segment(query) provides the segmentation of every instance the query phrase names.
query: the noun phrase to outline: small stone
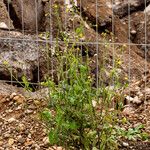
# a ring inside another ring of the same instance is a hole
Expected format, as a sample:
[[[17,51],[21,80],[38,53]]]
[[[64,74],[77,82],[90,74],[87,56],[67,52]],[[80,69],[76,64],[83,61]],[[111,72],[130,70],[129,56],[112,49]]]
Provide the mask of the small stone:
[[[33,110],[37,108],[33,105],[31,105],[27,108],[30,109],[32,109]]]
[[[20,131],[24,131],[26,129],[24,124],[19,124],[19,126],[18,126]]]
[[[29,146],[33,144],[33,143],[34,142],[29,139],[27,139],[25,143],[25,146]]]
[[[32,137],[30,133],[28,134],[28,138],[30,138],[31,140]]]
[[[124,108],[123,113],[125,115],[130,115],[134,113],[134,108],[130,106],[128,106]]]
[[[10,29],[8,27],[4,22],[0,22],[0,28],[6,29]]]
[[[30,133],[29,130],[25,130],[24,134],[28,135]]]
[[[130,145],[128,143],[124,142],[121,144],[125,147],[128,147]]]
[[[10,113],[14,111],[11,109],[7,110],[6,112]]]
[[[12,100],[10,103],[9,101],[9,106],[13,105],[14,103]]]
[[[45,3],[49,1],[50,0],[42,0],[43,3]]]
[[[129,96],[126,96],[126,101],[127,99],[126,103],[129,104],[133,101],[133,98]]]
[[[63,148],[61,147],[57,147],[57,150],[63,150]]]
[[[131,34],[134,35],[137,33],[136,30],[131,30]]]
[[[4,145],[3,144],[3,141],[0,141],[0,146]]]
[[[18,104],[22,104],[24,102],[24,98],[18,95],[14,97],[13,100],[15,100]]]
[[[10,95],[10,99],[13,99],[17,94],[15,92]]]
[[[9,138],[10,136],[10,134],[9,133],[5,133],[4,136],[4,138]]]
[[[150,88],[146,88],[145,91],[146,94],[150,94]]]
[[[21,135],[19,136],[18,137],[18,142],[22,144],[25,143],[25,137],[24,139]]]
[[[59,150],[63,150],[63,148],[59,146],[60,147],[54,146],[48,150],[54,150],[52,149]]]
[[[22,108],[23,107],[19,106],[14,110],[21,110]]]
[[[0,101],[1,99],[0,103],[3,103],[7,101],[6,98],[1,98],[0,96]]]
[[[95,100],[92,100],[92,103],[93,107],[96,107],[97,103]]]
[[[29,114],[33,113],[33,110],[28,109],[24,112],[27,114]]]
[[[134,99],[132,97],[128,96],[126,98],[127,100],[132,101]]]
[[[43,138],[44,145],[45,144],[49,144],[49,140],[48,137],[47,137]]]
[[[35,143],[36,144],[32,144],[32,148],[35,148],[35,150],[41,150],[41,149],[39,145]]]
[[[133,103],[138,105],[142,103],[142,101],[137,97],[139,96],[135,96],[133,99],[132,103],[133,101]]]
[[[8,103],[10,100],[10,98],[7,97],[6,100]]]
[[[11,137],[8,141],[9,146],[10,145],[13,145],[15,140],[12,138]]]
[[[7,120],[9,124],[10,123],[15,122],[17,120],[15,118],[11,118]]]
[[[40,105],[40,101],[38,100],[34,100],[34,104],[36,105]]]

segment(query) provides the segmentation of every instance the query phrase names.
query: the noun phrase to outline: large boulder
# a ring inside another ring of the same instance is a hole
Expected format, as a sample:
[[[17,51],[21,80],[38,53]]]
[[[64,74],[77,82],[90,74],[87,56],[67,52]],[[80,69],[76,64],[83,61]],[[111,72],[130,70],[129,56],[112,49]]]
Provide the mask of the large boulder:
[[[71,40],[70,42],[77,42],[77,44],[82,51],[88,50],[92,58],[97,52],[99,61],[98,66],[104,65],[103,64],[103,58],[110,61],[108,64],[104,64],[106,66],[111,66],[113,62],[112,61],[113,50],[116,54],[118,50],[123,48],[125,44],[129,42],[128,35],[128,24],[126,24],[116,17],[114,17],[113,23],[111,18],[112,12],[110,8],[108,2],[106,6],[106,1],[102,0],[99,0],[98,7],[97,6],[98,12],[97,16],[95,9],[96,7],[95,1],[87,1],[81,0],[81,4],[79,0],[77,2],[78,8],[81,8],[81,15],[77,13],[71,12],[67,10],[67,12],[65,11],[67,7],[64,6],[64,1],[62,0],[60,1],[56,0],[54,1],[50,1],[54,3],[44,5],[46,9],[45,15],[49,12],[51,6],[53,6],[51,10],[51,15],[46,15],[47,21],[47,31],[50,31],[50,35],[54,35],[53,38],[57,37],[61,40],[64,40],[59,33],[61,32]],[[126,74],[130,72],[132,77],[140,78],[145,68],[144,69],[145,64],[144,59],[139,56],[140,50],[136,45],[132,45],[129,47],[128,43],[124,49],[124,53],[120,55],[120,51],[118,55],[123,61],[122,68]],[[83,37],[78,39],[80,41],[75,41],[75,33],[76,29],[82,27],[84,32]],[[103,37],[100,33],[106,30],[102,29],[107,29],[111,32],[113,24],[114,26],[114,35],[112,36],[109,32],[105,34],[107,36]],[[95,32],[95,25],[94,27],[96,18],[97,17],[98,29],[99,34]],[[93,63],[93,73],[96,69],[96,63]],[[113,46],[112,41],[113,39],[115,43],[120,43]],[[96,42],[100,42],[97,46]],[[93,62],[97,61],[95,59]],[[106,53],[108,54],[106,57]],[[90,28],[93,27],[94,29]],[[130,55],[129,53],[130,50]],[[139,63],[140,60],[140,65]]]
[[[77,0],[77,3],[80,8],[82,8],[82,10],[80,10],[82,14],[82,16],[86,16],[88,18],[86,19],[91,21],[94,28],[96,27],[96,22],[99,28],[102,28],[107,26],[111,26],[112,18],[112,9],[111,9],[106,5],[106,1],[104,0],[98,0],[97,3],[98,1],[97,5],[95,0],[81,0],[83,1]]]
[[[96,45],[89,42],[94,42],[101,39],[101,36],[98,34],[96,34],[95,30],[91,28],[89,24],[77,13],[76,13],[74,9],[67,6],[67,3],[65,6],[64,0],[54,0],[50,2],[48,2],[46,3],[44,9],[46,16],[45,22],[45,26],[47,33],[49,33],[47,40],[50,40],[52,37],[52,40],[56,40],[57,39],[63,43],[64,41],[69,39],[70,44],[73,43],[77,46],[82,47],[82,50],[88,49],[91,56],[92,55],[93,56],[96,52]],[[49,13],[51,9],[51,14],[49,14]],[[98,51],[101,52],[101,50]]]
[[[139,53],[144,59],[146,55],[146,58],[149,62],[150,60],[150,45],[149,47],[150,40],[150,36],[149,32],[150,28],[150,13],[149,8],[150,6],[149,6],[143,11],[139,11],[134,13],[130,16],[131,30],[135,30],[136,35],[135,33],[132,37],[132,33],[131,35],[132,39],[132,42],[136,44],[140,50],[140,53]]]
[[[0,33],[0,37],[4,37],[0,41],[0,80],[5,80],[9,81],[12,79],[15,81],[20,81],[22,80],[22,76],[26,76],[27,79],[32,82],[37,82],[46,75],[46,74],[50,69],[51,68],[47,68],[48,60],[49,62],[48,55],[46,52],[45,44],[37,42],[35,38],[29,35],[23,36],[21,33],[12,31],[10,32],[5,31],[1,31]],[[49,67],[52,65],[50,63]],[[10,38],[5,38],[8,37]]]
[[[144,9],[145,5],[147,5],[149,2],[150,4],[150,0],[145,0],[147,1],[143,0],[129,0],[131,1],[125,0],[115,0],[113,5],[112,5],[114,12],[114,14],[119,16],[121,18],[127,15],[129,14],[127,13],[131,13],[134,12],[138,10],[141,10],[143,6]],[[146,4],[145,3],[146,1]]]
[[[42,18],[44,14],[43,13],[43,7],[42,0],[34,1],[36,0],[22,0],[24,1],[18,0],[12,0],[11,5],[15,12],[18,19],[19,19],[20,23],[24,29],[29,30],[36,31],[40,29],[41,28],[41,24]]]

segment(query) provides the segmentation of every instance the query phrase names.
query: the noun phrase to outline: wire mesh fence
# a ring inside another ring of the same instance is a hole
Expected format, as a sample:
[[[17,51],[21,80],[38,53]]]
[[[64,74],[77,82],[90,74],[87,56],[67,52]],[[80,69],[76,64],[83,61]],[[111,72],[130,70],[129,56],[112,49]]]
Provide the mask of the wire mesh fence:
[[[36,148],[35,144],[37,144],[37,149],[52,149],[58,149],[53,145],[58,145],[66,149],[98,149],[102,150],[107,149],[131,148],[138,149],[140,140],[142,147],[150,147],[148,142],[150,130],[150,123],[149,112],[150,104],[148,100],[150,99],[150,73],[149,68],[150,54],[149,50],[150,46],[149,34],[150,24],[150,0],[47,0],[0,0],[0,101],[1,113],[0,121],[2,138],[0,140],[0,144],[3,148],[22,149]],[[25,139],[20,141],[20,137]],[[132,138],[133,142],[129,143]]]
[[[148,14],[149,10],[148,7],[149,1],[147,0],[142,1],[134,0],[123,1],[115,0],[103,1],[105,0],[62,0],[58,1],[52,0],[46,1],[38,0],[19,0],[14,1],[12,0],[4,0],[5,17],[1,21],[0,31],[1,61],[1,71],[0,81],[14,84],[23,83],[22,76],[27,77],[28,82],[32,85],[40,85],[48,74],[54,79],[55,69],[57,65],[55,61],[55,51],[56,45],[60,45],[58,47],[62,48],[68,39],[69,39],[68,45],[74,45],[80,48],[80,54],[84,56],[83,52],[86,46],[89,52],[90,51],[88,56],[92,58],[95,62],[93,67],[96,71],[96,86],[99,87],[100,85],[99,77],[100,71],[99,69],[101,56],[107,46],[108,52],[107,57],[110,57],[111,61],[103,65],[109,65],[113,68],[115,68],[116,55],[118,47],[125,47],[125,50],[122,54],[121,58],[123,62],[122,68],[124,72],[124,77],[127,72],[129,84],[134,77],[143,75],[138,72],[141,68],[142,69],[141,73],[145,71],[145,76],[147,75],[148,65],[148,49],[150,45],[148,38]],[[136,32],[141,32],[141,41],[137,39],[138,33]],[[81,34],[76,40],[76,34]],[[141,22],[137,19],[140,15]],[[135,14],[141,11],[141,14]],[[135,30],[133,27],[132,27],[134,23]],[[139,64],[140,68],[137,68]],[[145,85],[146,87],[146,80]]]

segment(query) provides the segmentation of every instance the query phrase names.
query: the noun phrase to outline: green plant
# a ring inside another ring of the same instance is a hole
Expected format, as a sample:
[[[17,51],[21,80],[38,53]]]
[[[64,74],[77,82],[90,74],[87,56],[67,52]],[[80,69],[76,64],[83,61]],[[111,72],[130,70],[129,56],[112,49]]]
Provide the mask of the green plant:
[[[48,135],[49,139],[51,145],[58,145],[62,146],[66,149],[71,149],[96,150],[117,149],[117,142],[116,138],[114,134],[115,126],[117,123],[117,116],[118,110],[112,109],[111,104],[114,99],[116,92],[119,88],[119,76],[116,71],[118,66],[108,74],[110,74],[110,78],[114,78],[114,88],[110,88],[103,84],[101,75],[98,77],[100,81],[99,83],[100,87],[94,87],[93,84],[95,81],[95,79],[91,73],[90,63],[90,59],[86,55],[83,62],[83,58],[78,52],[79,48],[75,46],[77,42],[81,40],[79,39],[84,37],[84,27],[81,22],[81,25],[75,28],[74,33],[75,42],[70,42],[70,39],[68,33],[63,31],[60,24],[59,27],[59,32],[56,39],[55,52],[55,57],[56,55],[58,60],[57,73],[57,79],[58,83],[56,84],[53,79],[49,78],[44,82],[40,83],[44,86],[49,87],[50,95],[49,103],[49,107],[41,113],[41,117],[46,124],[49,131]],[[56,41],[60,38],[64,43],[64,47],[63,51],[59,51],[59,42]],[[55,11],[56,18],[60,21],[59,19],[58,6],[55,6],[56,13]],[[106,67],[102,65],[99,70],[101,72],[106,71]],[[107,56],[104,56],[104,60],[103,64],[108,64],[104,61],[107,61]],[[110,45],[107,41],[105,45]],[[88,47],[86,53],[88,55]]]
[[[134,141],[138,139],[144,140],[148,140],[149,139],[149,135],[145,132],[142,131],[142,130],[144,127],[144,125],[142,124],[138,125],[137,127],[125,129],[126,128],[122,128],[118,126],[115,126],[115,135],[116,133],[118,137],[123,138],[130,140],[134,140]]]
[[[22,87],[26,89],[24,90],[31,91],[33,90],[33,87],[32,89],[30,83],[25,75],[22,75],[21,80],[23,81],[19,81],[18,77],[17,76],[15,72],[13,75],[12,68],[10,66],[9,62],[5,61],[4,60],[3,64],[6,69],[7,69],[10,74],[13,80],[14,79],[16,82],[17,80],[17,83]]]
[[[50,87],[50,99],[49,110],[44,111],[41,115],[43,119],[47,122],[47,126],[50,128],[49,135],[49,140],[52,145],[56,144],[64,147],[67,149],[99,149],[104,150],[108,148],[114,149],[118,148],[116,142],[112,136],[113,129],[113,125],[116,119],[116,111],[110,111],[110,104],[115,92],[103,86],[100,88],[93,87],[92,85],[94,81],[90,74],[89,62],[88,57],[86,62],[83,62],[81,57],[77,56],[72,53],[72,49],[70,49],[59,56],[60,65],[58,67],[58,85],[49,79],[44,83],[41,84]],[[54,113],[51,113],[52,109]]]

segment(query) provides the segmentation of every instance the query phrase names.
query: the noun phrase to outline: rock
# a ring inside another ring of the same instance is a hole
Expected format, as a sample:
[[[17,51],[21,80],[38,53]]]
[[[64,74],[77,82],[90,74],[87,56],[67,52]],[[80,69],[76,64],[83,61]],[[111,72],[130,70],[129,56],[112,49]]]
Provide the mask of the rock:
[[[9,72],[12,72],[14,78],[12,79],[19,82],[20,81],[22,81],[22,77],[25,76],[25,77],[28,81],[32,81],[36,82],[38,78],[37,76],[38,64],[40,64],[40,78],[44,78],[44,77],[47,73],[47,63],[45,47],[39,44],[38,46],[40,46],[40,50],[38,50],[39,48],[34,40],[35,39],[31,37],[33,36],[26,36],[28,37],[23,36],[23,34],[16,37],[13,36],[11,31],[8,36],[8,34],[8,32],[4,31],[2,32],[0,32],[0,36],[2,37],[9,36],[9,37],[13,39],[10,40],[5,38],[0,40],[0,80],[11,80],[11,73]],[[13,40],[14,38],[19,38],[20,40]],[[23,39],[26,38],[26,40],[22,40],[20,39]],[[10,65],[12,69],[11,71],[10,69]],[[51,64],[50,67],[51,69]]]
[[[0,28],[3,29],[10,29],[8,27],[4,22],[0,22]]]
[[[30,104],[28,108],[28,109],[35,110],[36,108],[37,107],[32,104]]]
[[[48,137],[44,137],[43,139],[43,143],[46,145],[49,144],[49,140]]]
[[[25,102],[25,98],[24,97],[20,95],[16,95],[13,99],[15,101],[19,104],[23,104]]]
[[[21,110],[22,108],[23,107],[19,106],[14,110]]]
[[[10,95],[10,99],[13,99],[17,94],[14,92]]]
[[[24,75],[22,74],[26,74],[26,77],[30,80],[34,79],[33,78],[33,74],[31,72],[33,68],[31,64],[30,64],[32,60],[32,64],[34,61],[37,62],[38,56],[37,52],[35,50],[35,44],[34,46],[30,43],[26,44],[21,42],[10,42],[10,45],[8,46],[8,41],[6,40],[2,40],[4,41],[0,41],[0,47],[3,47],[5,44],[5,50],[3,49],[1,49],[0,54],[0,59],[1,57],[0,64],[2,66],[4,66],[0,69],[1,79],[4,79],[1,77],[6,77],[8,80],[10,75],[10,70],[8,69],[10,65],[12,66],[13,70],[12,69],[14,76],[18,79],[20,78]],[[15,50],[11,51],[7,49],[11,49],[9,47],[11,47]],[[30,50],[30,55],[27,56],[27,54]],[[28,44],[28,48],[26,47]],[[25,58],[27,59],[24,59]]]
[[[0,146],[4,145],[3,144],[3,141],[1,139],[0,141]]]
[[[114,11],[114,14],[119,16],[121,18],[127,15],[128,15],[128,11],[130,8],[130,13],[131,13],[138,10],[139,9],[140,11],[140,7],[145,6],[145,1],[141,0],[124,1],[120,0],[115,2],[114,0],[114,5],[112,6]],[[146,4],[148,4],[150,1],[150,0],[146,0]]]
[[[129,116],[134,113],[135,109],[129,105],[125,107],[122,113],[125,115],[128,115]]]
[[[150,95],[150,88],[145,88],[144,91],[145,89],[145,94],[148,95]]]
[[[19,131],[24,131],[26,128],[27,127],[23,124],[21,122],[18,126]]]
[[[125,147],[129,147],[129,144],[127,142],[123,142],[122,145]]]
[[[133,100],[133,98],[129,96],[126,96],[126,98],[127,102],[125,103],[130,104]]]
[[[130,15],[131,21],[131,25],[132,27],[130,28],[135,28],[136,32],[136,36],[135,34],[132,40],[134,42],[132,43],[138,44],[138,48],[141,50],[137,53],[144,58],[145,58],[145,53],[147,56],[146,60],[147,59],[149,62],[150,58],[150,47],[149,45],[145,45],[142,43],[149,43],[150,41],[150,36],[149,32],[150,28],[150,13],[146,13],[146,15],[143,11],[140,11],[136,12]]]
[[[83,1],[77,0],[77,5],[83,9],[83,10],[82,14],[86,15],[86,16],[91,23],[92,21],[92,23],[96,28],[95,24],[96,26],[96,19],[94,18],[97,18],[97,25],[99,28],[100,29],[102,27],[107,26],[111,26],[112,18],[112,8],[111,10],[108,6],[107,8],[106,1],[104,0],[100,0],[96,1],[98,2],[97,6],[96,6],[96,2],[95,1],[87,0],[81,0]],[[97,11],[96,13],[96,8],[97,7]],[[82,11],[81,9],[80,11]]]
[[[133,103],[138,105],[142,103],[142,102],[139,98],[138,96],[135,96],[132,101]]]
[[[42,0],[43,3],[45,3],[49,1],[50,0]]]
[[[16,14],[19,19],[20,23],[24,28],[24,29],[29,30],[36,31],[40,29],[41,23],[42,18],[44,14],[43,13],[43,7],[42,0],[36,0],[38,1],[32,0],[22,0],[24,1],[16,0],[12,0],[12,4],[11,4],[13,8],[14,9]],[[23,21],[22,18],[22,14],[23,16]]]
[[[3,138],[9,138],[11,135],[9,133],[5,133],[3,136],[5,137]]]
[[[35,144],[32,145],[32,148],[36,148],[34,149],[39,150],[41,149],[39,145],[35,143]]]
[[[14,29],[13,23],[11,19],[10,20],[9,12],[8,14],[7,9],[3,1],[4,0],[0,0],[0,15],[1,13],[0,18],[0,30],[1,28],[4,29]]]
[[[9,113],[13,112],[13,110],[11,109],[9,109],[8,112]]]
[[[12,117],[13,118],[11,118],[7,120],[9,124],[10,123],[18,121],[16,119]]]
[[[13,138],[9,138],[8,143],[10,146],[14,144],[15,140]]]
[[[31,114],[35,111],[28,109],[24,112],[27,114]]]
[[[146,15],[150,15],[150,5],[149,5],[145,8],[144,12]]]
[[[136,30],[131,30],[131,34],[134,35],[137,33]]]
[[[92,100],[92,103],[93,107],[96,107],[97,103],[95,100]]]
[[[30,140],[32,137],[32,136],[29,132],[28,137]]]
[[[18,142],[22,144],[25,143],[25,138],[24,138],[20,135],[16,138],[18,138]]]
[[[35,142],[29,139],[28,138],[24,144],[26,146],[30,146]]]

